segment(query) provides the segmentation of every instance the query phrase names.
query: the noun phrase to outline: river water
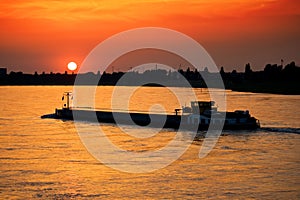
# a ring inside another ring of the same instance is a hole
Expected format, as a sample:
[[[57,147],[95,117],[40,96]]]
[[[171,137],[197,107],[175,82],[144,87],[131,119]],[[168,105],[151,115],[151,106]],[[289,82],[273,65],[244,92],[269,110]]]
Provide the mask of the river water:
[[[0,199],[143,199],[244,199],[300,199],[300,96],[247,93],[227,91],[227,110],[249,110],[251,114],[260,120],[262,128],[254,131],[225,131],[219,139],[216,145],[206,157],[200,159],[198,156],[203,140],[194,141],[189,136],[183,139],[192,143],[187,150],[179,159],[167,166],[148,173],[129,173],[114,169],[94,158],[87,150],[81,141],[74,122],[54,119],[41,119],[41,115],[53,113],[55,108],[61,108],[61,97],[63,92],[73,90],[68,86],[6,86],[0,88]],[[101,124],[102,129],[110,140],[116,145],[129,151],[138,153],[161,148],[169,142],[177,132],[171,129],[161,130],[158,136],[134,139],[123,132],[114,124]],[[164,88],[145,87],[138,90],[130,99],[129,110],[149,110],[149,106],[156,104],[164,104],[166,112],[170,112],[179,105],[171,92]],[[110,108],[113,87],[97,87],[96,106],[103,108]],[[100,125],[87,122],[76,122],[88,132],[92,132]],[[209,96],[206,90],[194,89],[199,100],[207,100]],[[152,132],[156,130],[152,128],[139,128],[127,126],[126,129],[135,132]],[[186,95],[184,88],[174,88],[185,97],[187,104],[190,97]]]

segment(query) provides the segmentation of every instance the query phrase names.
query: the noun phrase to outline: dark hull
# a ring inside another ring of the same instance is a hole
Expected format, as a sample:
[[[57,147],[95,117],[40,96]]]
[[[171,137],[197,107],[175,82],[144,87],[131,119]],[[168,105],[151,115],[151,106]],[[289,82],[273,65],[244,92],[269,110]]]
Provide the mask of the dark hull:
[[[62,109],[56,109],[54,116],[54,118],[61,119],[73,120],[90,121],[108,123],[118,123],[132,125],[136,124],[141,126],[145,126],[150,125],[153,127],[158,127],[171,128],[178,129],[182,121],[181,128],[185,129],[200,130],[206,130],[209,128],[209,124],[201,124],[193,125],[188,124],[187,121],[188,115],[169,115],[157,114],[135,113],[116,112],[104,111],[78,110]],[[224,123],[223,130],[251,130],[256,129],[260,127],[255,118],[250,118],[246,123],[242,123],[230,124]],[[214,125],[210,125],[210,127],[210,128],[215,129]],[[132,120],[128,120],[128,116],[129,114]],[[163,125],[162,122],[166,122]],[[220,126],[216,126],[217,128]]]

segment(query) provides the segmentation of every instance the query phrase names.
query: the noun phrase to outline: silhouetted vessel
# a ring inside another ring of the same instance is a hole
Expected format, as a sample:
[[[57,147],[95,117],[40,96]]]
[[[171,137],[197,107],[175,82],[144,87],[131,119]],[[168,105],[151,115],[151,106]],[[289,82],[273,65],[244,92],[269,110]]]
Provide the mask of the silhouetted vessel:
[[[218,111],[214,101],[191,101],[191,107],[183,107],[182,111],[184,116],[187,116],[185,123],[189,124],[194,123],[199,124],[199,129],[207,129],[211,124],[213,128],[214,126],[219,127],[218,124],[224,123],[223,129],[230,130],[252,129],[256,129],[260,127],[259,120],[251,116],[248,110],[245,111],[241,110],[237,110],[233,112],[224,112]]]
[[[192,101],[190,107],[184,107],[180,109],[175,109],[173,114],[159,114],[135,112],[98,110],[79,108],[73,108],[69,106],[71,92],[65,92],[63,98],[66,98],[66,102],[62,109],[56,109],[54,114],[41,116],[44,118],[51,117],[61,119],[92,121],[95,121],[107,123],[112,123],[133,124],[132,121],[136,124],[142,126],[146,126],[148,125],[160,127],[162,126],[162,121],[166,121],[163,125],[164,128],[172,128],[176,129],[181,128],[188,129],[196,127],[199,130],[206,130],[209,128],[213,129],[236,130],[248,130],[260,128],[259,120],[251,116],[248,110],[244,111],[239,110],[232,112],[222,112],[218,111],[214,101]]]

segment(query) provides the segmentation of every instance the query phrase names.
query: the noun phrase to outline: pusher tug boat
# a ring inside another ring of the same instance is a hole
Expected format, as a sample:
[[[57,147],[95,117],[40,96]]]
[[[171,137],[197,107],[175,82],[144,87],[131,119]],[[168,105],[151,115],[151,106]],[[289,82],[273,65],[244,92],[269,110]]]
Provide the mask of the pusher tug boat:
[[[214,101],[192,101],[190,107],[183,107],[180,109],[174,109],[174,114],[166,114],[137,112],[121,111],[97,110],[86,108],[81,108],[71,107],[70,104],[71,92],[65,92],[62,99],[67,101],[66,102],[61,109],[56,109],[54,114],[46,115],[42,116],[42,118],[51,118],[72,120],[95,121],[106,123],[119,123],[132,125],[134,123],[141,126],[146,126],[148,125],[162,127],[161,122],[164,121],[163,128],[172,128],[176,129],[181,128],[187,129],[198,126],[197,130],[206,130],[209,128],[220,127],[219,125],[223,123],[223,130],[251,130],[259,128],[260,126],[259,120],[250,115],[249,111],[237,110],[233,112],[224,112],[218,111]],[[128,119],[130,115],[131,119]]]

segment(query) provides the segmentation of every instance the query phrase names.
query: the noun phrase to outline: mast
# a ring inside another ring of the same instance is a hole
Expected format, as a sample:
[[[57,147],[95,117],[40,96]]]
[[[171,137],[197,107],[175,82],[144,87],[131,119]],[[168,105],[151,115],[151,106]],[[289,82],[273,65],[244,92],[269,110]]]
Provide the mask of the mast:
[[[69,103],[70,99],[69,101],[70,94],[71,93],[67,92],[67,109],[69,109]]]
[[[72,94],[72,92],[65,92],[63,98],[64,101],[64,97],[65,95],[67,99],[66,100],[66,104],[64,104],[64,108],[69,109],[70,109],[70,97]]]

